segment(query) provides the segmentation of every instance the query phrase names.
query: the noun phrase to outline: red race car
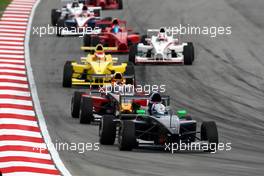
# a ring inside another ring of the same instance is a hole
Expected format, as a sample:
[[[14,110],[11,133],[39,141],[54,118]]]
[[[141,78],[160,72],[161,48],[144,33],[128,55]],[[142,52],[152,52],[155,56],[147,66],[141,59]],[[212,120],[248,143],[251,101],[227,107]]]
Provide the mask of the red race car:
[[[112,53],[114,52],[121,53],[128,53],[129,51],[129,47],[140,42],[141,38],[139,34],[134,32],[133,31],[133,30],[126,27],[126,21],[124,21],[117,19],[112,20],[108,19],[109,20],[103,20],[96,22],[95,26],[101,29],[101,33],[93,34],[88,34],[84,36],[84,46],[90,47],[91,46],[96,46],[99,44],[101,44],[106,47],[115,47],[118,49],[114,51],[108,51]]]
[[[85,0],[85,4],[88,6],[97,6],[95,7],[99,6],[103,8],[101,9],[108,10],[119,9],[123,9],[123,0]]]

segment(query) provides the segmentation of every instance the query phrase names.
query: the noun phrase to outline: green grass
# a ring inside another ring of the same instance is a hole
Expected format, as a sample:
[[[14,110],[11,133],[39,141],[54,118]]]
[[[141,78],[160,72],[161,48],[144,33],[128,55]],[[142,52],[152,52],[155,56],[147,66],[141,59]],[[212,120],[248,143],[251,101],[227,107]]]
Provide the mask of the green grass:
[[[0,0],[0,18],[1,16],[1,15],[6,7],[10,2],[12,0]]]

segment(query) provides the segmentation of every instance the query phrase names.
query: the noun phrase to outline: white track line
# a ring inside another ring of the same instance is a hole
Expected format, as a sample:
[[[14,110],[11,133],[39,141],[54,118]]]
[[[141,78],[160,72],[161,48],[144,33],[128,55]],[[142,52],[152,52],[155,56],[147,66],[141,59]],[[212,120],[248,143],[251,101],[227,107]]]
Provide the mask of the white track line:
[[[18,125],[22,125],[34,127],[38,127],[38,125],[36,121],[32,121],[19,119],[5,118],[0,118],[1,125],[2,124],[7,124]]]
[[[15,83],[7,82],[0,82],[0,87],[4,87],[9,86],[7,87],[21,88],[26,88],[30,87],[26,84]]]
[[[31,116],[35,116],[35,112],[32,110],[23,110],[12,108],[0,108],[0,114],[8,114],[6,113],[11,114],[24,115]]]
[[[55,168],[55,166],[54,165],[46,164],[41,164],[30,162],[19,162],[15,161],[17,162],[0,162],[0,168],[3,167],[1,168],[13,167],[11,166],[24,167],[31,167],[45,169],[49,169],[54,170]]]
[[[26,137],[42,138],[41,134],[39,132],[35,132],[23,130],[6,129],[5,129],[0,129],[0,136],[5,135],[14,135]]]
[[[0,141],[0,147],[9,146],[20,146],[31,147],[41,150],[47,149],[47,148],[46,144],[42,143],[31,142],[23,141],[24,142],[19,141],[15,141],[9,140],[11,141]]]
[[[0,95],[12,95],[19,96],[30,97],[31,93],[30,95],[30,92],[21,91],[9,90],[0,90]]]
[[[6,173],[4,176],[36,176],[36,173],[28,172],[14,172],[10,173]],[[37,173],[37,176],[59,176],[57,175],[51,174],[47,174]]]
[[[28,157],[40,159],[51,159],[50,154],[39,153],[33,152],[24,152],[18,151],[14,152],[10,151],[6,151],[4,152],[0,152],[0,157],[9,157],[14,156],[18,157],[19,156],[24,157]]]
[[[8,104],[19,105],[32,106],[33,105],[32,101],[23,100],[11,99],[0,99],[0,104]]]

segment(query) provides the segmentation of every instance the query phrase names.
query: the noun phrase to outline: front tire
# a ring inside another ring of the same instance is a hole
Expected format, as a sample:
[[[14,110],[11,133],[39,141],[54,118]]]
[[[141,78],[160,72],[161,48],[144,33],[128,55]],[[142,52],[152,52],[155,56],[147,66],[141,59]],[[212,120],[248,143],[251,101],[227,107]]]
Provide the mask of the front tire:
[[[73,118],[79,118],[80,109],[81,99],[81,98],[84,93],[85,92],[80,92],[76,91],[75,93],[74,91],[74,96],[72,97],[71,106],[71,114]]]
[[[80,119],[80,123],[83,124],[91,124],[92,121],[94,121],[93,110],[93,105],[92,98],[88,97],[82,97],[80,108],[80,115],[79,113]]]
[[[123,8],[123,0],[118,0],[118,9],[122,10]]]
[[[135,59],[136,59],[137,49],[137,44],[132,44],[129,51],[129,61],[133,63],[134,64],[136,64]]]
[[[63,19],[59,19],[57,23],[57,35],[58,37],[62,37],[63,35],[62,36],[62,31],[65,26],[64,21]]]
[[[116,135],[116,125],[114,121],[114,116],[112,115],[104,115],[101,120],[101,123],[99,127],[99,130],[100,144],[105,145],[113,145],[115,141]]]
[[[135,123],[132,121],[127,120],[123,120],[122,122],[121,120],[121,129],[120,129],[118,138],[119,144],[119,150],[124,151],[131,151],[136,145],[135,127]]]
[[[72,87],[72,78],[73,72],[72,63],[71,61],[67,61],[64,66],[63,77],[63,87],[69,88]]]
[[[201,141],[208,141],[209,144],[215,144],[215,147],[217,147],[219,140],[218,136],[218,132],[217,127],[215,122],[211,121],[209,122],[203,122],[201,126]]]
[[[184,60],[184,65],[192,65],[192,64],[194,60],[194,47],[192,43],[187,43],[187,46],[184,46],[183,50]]]
[[[57,22],[61,15],[61,13],[56,11],[58,10],[56,9],[52,9],[51,14],[51,22],[52,26],[56,26]]]

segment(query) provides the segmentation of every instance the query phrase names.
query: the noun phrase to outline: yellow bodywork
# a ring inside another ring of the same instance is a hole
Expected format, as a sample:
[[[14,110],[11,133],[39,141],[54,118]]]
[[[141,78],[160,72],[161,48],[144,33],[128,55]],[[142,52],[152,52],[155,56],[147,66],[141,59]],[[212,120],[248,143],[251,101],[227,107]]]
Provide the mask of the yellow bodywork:
[[[132,103],[122,103],[121,106],[121,112],[126,113],[132,113],[133,109],[132,107]]]
[[[92,86],[93,85],[104,86],[111,83],[111,81],[113,74],[118,73],[124,74],[126,70],[127,64],[128,63],[117,64],[118,59],[117,58],[113,58],[110,54],[105,54],[103,58],[98,59],[95,55],[96,54],[88,54],[88,56],[87,57],[81,58],[81,63],[79,64],[76,62],[72,62],[73,73],[72,78],[72,85],[88,85]],[[84,49],[88,49],[86,48],[81,48]],[[95,49],[93,48],[88,48],[91,49]]]

